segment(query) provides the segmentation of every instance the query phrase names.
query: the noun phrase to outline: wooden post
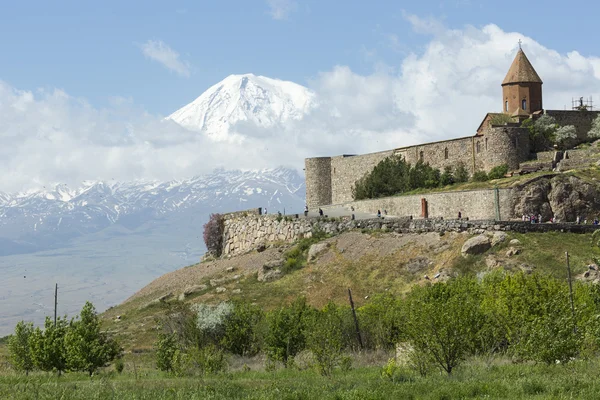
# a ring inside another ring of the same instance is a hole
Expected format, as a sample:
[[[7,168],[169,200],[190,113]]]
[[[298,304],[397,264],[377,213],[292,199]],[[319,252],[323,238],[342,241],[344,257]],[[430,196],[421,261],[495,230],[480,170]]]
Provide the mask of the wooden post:
[[[55,287],[54,312],[54,325],[56,328],[57,318],[57,292],[58,286],[56,282]]]
[[[358,341],[361,351],[363,348],[363,344],[359,327],[359,325],[352,297],[351,290],[349,287],[348,290],[349,300],[353,316]]]
[[[577,329],[575,317],[574,302],[573,295],[572,283],[570,265],[568,252],[565,252],[566,258],[566,262],[568,277],[569,293],[571,309],[573,321],[573,328],[575,334],[577,330]]]

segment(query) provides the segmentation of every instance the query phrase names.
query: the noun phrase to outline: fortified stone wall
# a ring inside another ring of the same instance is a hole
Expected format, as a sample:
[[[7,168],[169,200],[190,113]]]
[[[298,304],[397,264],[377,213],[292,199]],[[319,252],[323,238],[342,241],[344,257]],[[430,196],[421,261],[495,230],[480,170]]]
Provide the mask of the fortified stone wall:
[[[392,218],[360,220],[339,220],[332,221],[325,218],[309,218],[287,219],[283,218],[278,221],[276,217],[269,215],[264,216],[246,215],[239,213],[235,216],[225,218],[224,245],[222,255],[228,256],[246,253],[271,244],[285,242],[290,243],[302,238],[312,236],[312,229],[319,229],[331,234],[337,234],[354,229],[369,230],[379,230],[401,233],[447,232],[452,231],[476,234],[486,231],[514,231],[522,233],[531,232],[545,232],[554,231],[580,233],[592,232],[600,227],[592,225],[562,224],[534,224],[518,221],[468,220],[450,220],[435,218],[426,219]]]
[[[321,157],[317,158],[311,158],[305,159],[305,172],[306,194],[306,201],[308,206],[312,208],[319,205],[332,203],[332,190],[331,157]]]
[[[378,210],[382,212],[387,211],[388,215],[401,216],[411,216],[419,219],[422,215],[422,198],[427,201],[428,218],[436,218],[453,219],[457,217],[460,210],[462,217],[476,220],[495,219],[508,219],[516,217],[513,213],[512,189],[487,189],[485,190],[462,191],[391,197],[348,202],[343,205],[348,209],[353,206],[355,211],[375,214]]]
[[[574,145],[589,141],[587,134],[590,130],[592,121],[600,114],[600,111],[589,111],[567,110],[546,110],[545,113],[553,117],[559,126],[572,125],[576,128],[578,139]]]
[[[473,155],[475,143],[475,137],[466,137],[455,139],[419,145],[399,148],[394,151],[394,154],[402,156],[406,161],[413,165],[420,160],[442,170],[447,166],[455,166],[460,162],[464,163],[469,172],[473,173],[475,164]],[[483,148],[480,144],[480,150],[483,151]]]
[[[530,153],[529,131],[525,128],[513,126],[492,126],[486,133],[483,138],[485,150],[484,154],[478,153],[478,159],[482,160],[483,166],[480,168],[487,171],[498,165],[507,164],[510,170],[514,170],[518,169],[521,162],[528,160]]]

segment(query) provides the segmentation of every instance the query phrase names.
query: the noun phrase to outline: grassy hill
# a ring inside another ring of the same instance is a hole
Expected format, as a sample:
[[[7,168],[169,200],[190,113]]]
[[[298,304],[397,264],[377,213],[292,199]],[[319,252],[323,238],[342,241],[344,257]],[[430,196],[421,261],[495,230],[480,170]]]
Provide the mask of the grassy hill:
[[[156,337],[157,327],[156,317],[170,310],[179,303],[178,297],[187,288],[194,285],[207,285],[204,289],[180,301],[187,303],[214,303],[229,299],[239,299],[256,304],[267,310],[286,304],[299,296],[305,296],[310,304],[319,307],[330,301],[347,304],[347,289],[351,287],[357,307],[367,303],[372,295],[383,292],[403,293],[411,287],[461,274],[479,274],[495,269],[535,271],[566,279],[565,251],[570,252],[573,275],[581,274],[594,257],[600,257],[600,249],[591,245],[591,236],[556,232],[523,234],[509,233],[507,240],[481,255],[464,258],[460,252],[462,245],[471,235],[460,233],[399,234],[378,232],[365,233],[356,231],[325,239],[328,248],[301,268],[271,282],[260,282],[257,278],[260,267],[270,261],[284,259],[293,246],[285,245],[272,247],[260,253],[254,252],[232,258],[196,264],[162,276],[135,294],[122,304],[106,311],[103,315],[107,328],[115,333],[127,350],[139,352],[149,351]],[[512,246],[520,249],[520,254],[508,256],[507,249]],[[513,246],[508,243],[512,239],[519,239],[520,245]]]

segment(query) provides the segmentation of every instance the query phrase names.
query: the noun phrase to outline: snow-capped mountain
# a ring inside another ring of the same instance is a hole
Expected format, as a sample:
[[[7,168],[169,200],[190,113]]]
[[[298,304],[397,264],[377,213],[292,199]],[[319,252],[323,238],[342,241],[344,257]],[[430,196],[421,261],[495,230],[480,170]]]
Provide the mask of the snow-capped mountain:
[[[41,323],[52,311],[54,282],[59,284],[59,313],[74,315],[86,300],[91,300],[100,311],[122,301],[153,279],[165,273],[199,261],[205,250],[201,229],[211,213],[228,212],[260,207],[267,208],[269,213],[281,212],[286,214],[302,212],[305,198],[304,178],[294,170],[278,168],[258,171],[235,171],[217,170],[208,175],[166,182],[86,182],[75,189],[64,185],[23,193],[0,193],[0,269],[3,277],[0,281],[0,337],[10,332],[20,319]]]
[[[315,94],[307,88],[292,82],[279,80],[251,74],[231,75],[207,90],[199,97],[192,102],[173,113],[168,118],[188,129],[202,132],[213,139],[222,140],[229,138],[235,130],[235,125],[242,122],[248,122],[259,128],[267,128],[279,125],[291,120],[300,120],[315,104]]]

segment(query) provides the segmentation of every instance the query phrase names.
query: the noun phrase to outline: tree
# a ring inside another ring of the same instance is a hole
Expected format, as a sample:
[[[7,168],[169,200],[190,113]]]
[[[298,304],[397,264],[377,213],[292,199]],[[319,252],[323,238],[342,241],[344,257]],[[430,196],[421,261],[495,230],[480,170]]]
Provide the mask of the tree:
[[[469,173],[464,163],[463,162],[459,162],[456,166],[454,172],[453,177],[454,175],[454,181],[457,183],[467,182],[469,178]]]
[[[483,171],[477,171],[473,174],[472,179],[475,182],[484,182],[489,180],[489,178],[487,174]]]
[[[501,164],[503,165],[496,166],[492,168],[488,174],[487,178],[491,180],[494,179],[498,179],[502,178],[508,173],[508,169],[509,169],[507,164]]]
[[[260,349],[259,332],[259,325],[262,321],[264,316],[261,309],[258,306],[239,301],[233,303],[233,311],[225,317],[224,324],[224,334],[220,343],[226,350],[238,355],[245,356],[252,356],[257,354]]]
[[[208,252],[213,254],[218,257],[222,254],[222,249],[224,226],[224,220],[222,214],[211,214],[208,222],[204,226],[203,238],[207,248]]]
[[[172,372],[176,363],[176,357],[180,351],[177,341],[176,335],[173,333],[166,333],[160,332],[154,346],[155,350],[155,355],[157,367],[160,371]]]
[[[567,125],[561,127],[557,129],[554,135],[556,143],[562,148],[566,146],[569,140],[577,138],[576,128],[572,125]]]
[[[452,184],[456,181],[453,175],[452,167],[451,166],[447,166],[443,168],[445,169],[444,170],[440,177],[440,186],[447,186]]]
[[[475,351],[482,330],[485,324],[485,317],[480,308],[480,291],[477,282],[469,278],[458,278],[445,283],[437,283],[430,286],[414,288],[409,295],[408,302],[407,336],[415,351],[428,358],[450,375],[454,368],[469,355]]]
[[[21,321],[16,325],[14,334],[9,337],[8,344],[8,348],[10,355],[10,360],[14,369],[18,371],[24,371],[27,375],[34,367],[34,360],[31,348],[30,343],[34,330],[32,323],[27,323]]]
[[[339,362],[344,341],[343,334],[343,320],[341,316],[340,308],[333,303],[330,303],[322,310],[315,312],[310,320],[306,334],[306,339],[307,347],[314,355],[319,372],[325,376],[331,375],[333,369]]]
[[[69,369],[73,370],[86,371],[91,376],[99,368],[114,360],[121,352],[117,343],[106,335],[106,333],[100,331],[101,322],[92,303],[88,301],[83,307],[78,320],[72,320],[66,333],[65,338],[65,344],[67,352],[67,361]]]
[[[592,122],[590,131],[588,133],[588,137],[591,139],[599,139],[600,137],[600,113]]]
[[[65,337],[68,327],[68,323],[66,317],[62,318],[58,317],[55,325],[49,317],[46,317],[44,329],[36,328],[31,336],[31,347],[34,365],[42,371],[57,371],[58,375],[67,369],[67,353],[65,345]]]
[[[545,114],[535,120],[527,119],[521,125],[529,130],[529,134],[534,150],[541,150],[548,147],[555,142],[554,135],[558,127],[558,125],[553,117],[547,114]]]
[[[268,329],[265,338],[266,353],[270,360],[282,361],[286,367],[290,358],[292,358],[305,348],[306,339],[305,335],[307,319],[312,310],[306,303],[306,299],[302,297],[297,299],[290,305],[272,311],[267,314],[267,321]]]

